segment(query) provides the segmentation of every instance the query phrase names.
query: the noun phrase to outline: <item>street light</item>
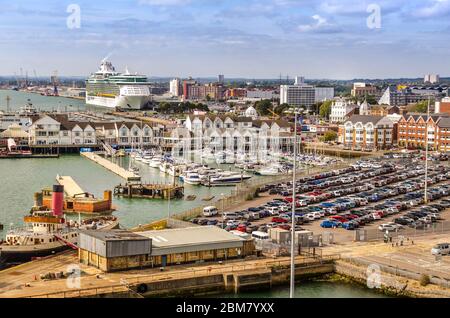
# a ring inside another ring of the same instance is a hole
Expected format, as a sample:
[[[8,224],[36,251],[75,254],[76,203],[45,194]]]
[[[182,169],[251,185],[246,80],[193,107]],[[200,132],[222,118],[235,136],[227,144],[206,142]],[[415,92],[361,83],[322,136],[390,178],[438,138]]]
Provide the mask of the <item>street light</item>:
[[[425,155],[425,177],[424,196],[424,203],[427,204],[428,202],[427,188],[428,172],[428,125],[430,114],[430,97],[428,98],[427,113],[426,129],[425,136],[425,148],[426,146]]]
[[[295,248],[295,221],[296,199],[296,174],[297,166],[296,162],[297,158],[297,128],[298,124],[297,116],[299,113],[295,105],[294,112],[295,119],[294,130],[294,146],[293,153],[294,151],[293,158],[294,158],[293,163],[293,186],[292,184],[293,190],[292,200],[291,229],[291,271],[290,276],[291,274],[290,281],[290,298],[294,298],[295,284],[295,260],[294,256]],[[300,108],[300,112],[304,111]]]

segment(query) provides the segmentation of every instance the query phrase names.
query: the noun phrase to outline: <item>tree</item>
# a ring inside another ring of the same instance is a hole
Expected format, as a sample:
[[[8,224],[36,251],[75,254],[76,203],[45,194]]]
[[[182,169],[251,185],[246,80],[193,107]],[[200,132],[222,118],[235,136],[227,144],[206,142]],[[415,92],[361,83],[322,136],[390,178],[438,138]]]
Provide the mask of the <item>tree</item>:
[[[320,117],[327,119],[330,117],[331,111],[332,101],[330,100],[323,102],[321,106],[320,105],[319,113]]]
[[[335,141],[336,140],[338,136],[336,132],[331,130],[326,132],[322,138],[321,137],[322,141],[327,142]]]
[[[426,113],[427,111],[428,105],[428,101],[421,101],[410,108],[410,111],[413,112],[422,113]]]
[[[255,103],[255,108],[259,114],[263,116],[271,114],[269,110],[272,108],[272,104],[271,101],[266,99],[267,100],[262,100]]]
[[[290,108],[291,107],[287,104],[285,103],[280,105],[276,107],[275,108],[274,113],[275,113],[280,116],[283,116],[284,112]]]
[[[159,111],[162,113],[169,113],[171,110],[171,104],[167,102],[161,102],[159,105]]]
[[[375,96],[373,95],[367,95],[365,99],[367,102],[368,103],[372,105],[378,104],[378,102]]]

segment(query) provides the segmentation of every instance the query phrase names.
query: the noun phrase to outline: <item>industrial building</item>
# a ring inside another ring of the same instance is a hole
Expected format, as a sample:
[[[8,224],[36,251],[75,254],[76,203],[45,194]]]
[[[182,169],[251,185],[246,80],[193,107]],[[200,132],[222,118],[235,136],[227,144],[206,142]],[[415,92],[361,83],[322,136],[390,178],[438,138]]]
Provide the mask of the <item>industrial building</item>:
[[[106,272],[146,267],[163,267],[180,264],[223,260],[243,257],[254,254],[255,250],[253,239],[246,240],[214,226],[206,226],[202,227],[193,227],[142,232],[136,233],[120,230],[115,230],[103,232],[93,231],[81,231],[79,239],[79,259],[81,263],[96,267]]]

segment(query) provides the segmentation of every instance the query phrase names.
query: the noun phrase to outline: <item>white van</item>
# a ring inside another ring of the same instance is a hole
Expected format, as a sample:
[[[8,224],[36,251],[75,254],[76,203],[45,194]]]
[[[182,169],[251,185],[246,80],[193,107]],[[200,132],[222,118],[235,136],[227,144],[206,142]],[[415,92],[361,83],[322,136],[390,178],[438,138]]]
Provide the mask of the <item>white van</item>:
[[[206,217],[212,217],[217,215],[218,213],[218,209],[214,206],[208,206],[210,207],[205,207],[203,210],[203,216]]]
[[[258,231],[254,231],[253,233],[252,231],[252,236],[255,240],[260,241],[269,241],[270,239],[270,237],[268,233]]]
[[[223,220],[234,220],[238,219],[238,215],[236,213],[232,212],[226,212],[222,214]]]
[[[450,244],[448,243],[443,243],[435,245],[432,249],[431,252],[432,255],[446,255],[450,254]]]

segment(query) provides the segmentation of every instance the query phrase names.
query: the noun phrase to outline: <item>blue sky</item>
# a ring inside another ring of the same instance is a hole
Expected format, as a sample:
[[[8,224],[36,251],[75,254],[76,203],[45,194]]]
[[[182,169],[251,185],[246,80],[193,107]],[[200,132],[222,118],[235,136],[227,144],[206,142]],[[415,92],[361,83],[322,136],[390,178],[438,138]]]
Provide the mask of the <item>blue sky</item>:
[[[276,78],[281,73],[288,76],[301,75],[311,78],[349,79],[353,78],[420,77],[427,73],[437,73],[449,77],[450,29],[450,0],[204,0],[70,0],[24,0],[8,1],[0,0],[0,75],[18,73],[21,67],[31,74],[34,68],[39,75],[47,75],[57,69],[61,75],[86,75],[96,70],[100,60],[108,54],[118,70],[126,68],[153,76],[213,76],[224,73],[227,77]],[[71,4],[78,4],[81,10],[81,28],[69,29],[66,23],[68,17],[67,8]],[[381,28],[368,28],[367,19],[372,12],[366,12],[369,4],[377,4],[381,10]]]

